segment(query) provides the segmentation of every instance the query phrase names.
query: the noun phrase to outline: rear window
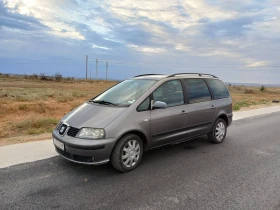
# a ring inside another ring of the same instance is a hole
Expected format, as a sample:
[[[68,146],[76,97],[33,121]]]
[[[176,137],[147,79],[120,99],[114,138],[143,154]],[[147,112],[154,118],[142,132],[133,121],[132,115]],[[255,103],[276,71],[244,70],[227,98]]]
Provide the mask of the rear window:
[[[207,82],[210,88],[213,95],[214,99],[218,99],[227,98],[229,97],[229,92],[225,85],[222,81],[215,79],[206,79]]]
[[[202,79],[184,79],[184,83],[185,81],[188,97],[189,103],[197,103],[211,100],[211,95],[207,86],[204,80]]]

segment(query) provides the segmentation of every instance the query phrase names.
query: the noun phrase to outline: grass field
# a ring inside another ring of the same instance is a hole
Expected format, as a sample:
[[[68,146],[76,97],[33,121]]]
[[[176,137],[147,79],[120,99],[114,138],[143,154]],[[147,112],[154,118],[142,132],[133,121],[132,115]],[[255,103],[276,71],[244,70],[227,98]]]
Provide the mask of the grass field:
[[[25,142],[23,141],[45,139],[51,137],[50,133],[61,117],[82,103],[115,84],[117,82],[111,81],[90,81],[78,80],[48,81],[36,79],[13,77],[6,78],[0,76],[0,146],[12,143]],[[256,87],[238,87],[233,86],[229,87],[233,100],[233,107],[234,111],[262,107],[272,105],[271,101],[275,99],[280,99],[280,88],[267,88],[262,92]]]

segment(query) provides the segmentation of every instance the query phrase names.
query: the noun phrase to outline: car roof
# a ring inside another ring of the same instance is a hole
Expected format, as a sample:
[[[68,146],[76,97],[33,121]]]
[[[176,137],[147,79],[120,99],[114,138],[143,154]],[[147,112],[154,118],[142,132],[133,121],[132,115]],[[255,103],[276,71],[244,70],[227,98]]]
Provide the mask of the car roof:
[[[219,78],[215,76],[210,74],[198,73],[177,73],[175,74],[170,74],[172,75],[164,74],[147,74],[139,75],[132,78],[135,79],[147,79],[160,80],[168,78],[180,77],[181,78],[210,78],[217,79]]]

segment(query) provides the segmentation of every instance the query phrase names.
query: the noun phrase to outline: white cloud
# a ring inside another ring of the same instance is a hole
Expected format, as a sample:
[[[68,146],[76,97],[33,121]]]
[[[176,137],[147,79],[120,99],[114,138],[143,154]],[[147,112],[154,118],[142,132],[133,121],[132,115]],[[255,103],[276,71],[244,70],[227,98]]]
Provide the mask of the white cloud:
[[[200,20],[213,21],[221,21],[230,20],[246,15],[253,15],[250,13],[246,14],[242,14],[234,9],[235,6],[229,7],[230,3],[226,4],[226,7],[223,7],[223,3],[216,5],[207,3],[207,1],[199,0],[165,1],[150,1],[146,0],[139,2],[132,0],[114,1],[116,0],[106,0],[106,5],[110,12],[116,17],[131,25],[142,25],[151,35],[150,41],[155,44],[164,46],[169,45],[173,45],[172,49],[179,51],[185,51],[191,56],[195,55],[199,57],[223,57],[238,62],[243,62],[245,66],[249,64],[241,58],[250,59],[254,63],[264,63],[264,61],[258,62],[259,58],[254,59],[249,53],[244,55],[240,50],[248,47],[243,36],[238,41],[238,45],[234,44],[237,41],[229,39],[225,41],[222,37],[220,40],[206,40],[207,48],[204,44],[207,37],[201,33],[204,25]],[[138,47],[131,47],[138,51],[155,53],[167,51],[160,47],[136,46]],[[216,34],[223,37],[227,32],[227,28],[216,30]],[[168,26],[178,31],[173,31],[168,28]],[[203,46],[204,50],[202,51],[198,49]],[[238,6],[243,5],[240,1]],[[198,45],[202,45],[201,46],[197,48]]]
[[[260,67],[264,66],[268,64],[266,61],[255,61],[248,59],[243,60],[248,63],[247,64],[246,67]]]
[[[136,45],[130,44],[127,46],[137,51],[138,51],[146,53],[162,53],[166,51],[165,49],[161,48],[156,48],[158,47],[153,48],[149,47],[141,47]]]
[[[112,50],[110,48],[102,46],[97,46],[99,45],[92,44],[92,48],[96,48],[106,50]]]
[[[73,19],[67,19],[67,17],[71,17],[71,14],[65,12],[64,7],[57,7],[57,1],[44,1],[38,2],[30,0],[4,0],[7,5],[10,9],[23,15],[26,15],[34,17],[40,20],[43,24],[47,26],[51,29],[48,33],[53,34],[51,35],[62,37],[76,39],[80,40],[84,40],[86,38],[82,34],[69,24],[66,23],[66,21],[73,21]],[[64,3],[67,1],[59,1],[64,6],[62,3]],[[61,32],[63,28],[66,32]],[[62,15],[64,12],[67,16]]]
[[[118,52],[122,50],[128,51],[132,58],[134,52],[138,55],[137,59],[152,59],[165,60],[171,54],[174,61],[181,56],[189,62],[193,62],[193,57],[202,62],[220,65],[232,65],[248,67],[261,67],[274,62],[279,62],[275,59],[279,43],[280,24],[279,13],[280,9],[278,0],[268,4],[257,1],[222,1],[188,0],[167,1],[157,0],[145,0],[141,1],[129,0],[118,1],[114,0],[81,1],[59,0],[38,1],[32,0],[4,0],[11,11],[36,18],[50,29],[43,29],[51,35],[74,43],[78,39],[82,47],[87,46],[92,51],[97,52],[111,54],[121,59],[128,59],[124,57],[120,57]],[[88,34],[93,36],[97,34],[98,40],[94,40]],[[74,24],[83,25],[80,29]]]

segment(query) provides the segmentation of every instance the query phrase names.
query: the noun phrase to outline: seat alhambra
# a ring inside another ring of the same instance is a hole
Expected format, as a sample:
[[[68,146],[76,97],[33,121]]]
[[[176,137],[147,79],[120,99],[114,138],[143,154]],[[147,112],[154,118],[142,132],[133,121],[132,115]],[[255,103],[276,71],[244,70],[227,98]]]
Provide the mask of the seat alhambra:
[[[165,75],[153,74],[139,75],[121,82],[86,102],[63,117],[52,134],[55,147],[57,153],[66,159],[77,163],[97,165],[111,162],[112,166],[118,170],[123,172],[127,172],[136,168],[139,164],[143,156],[143,152],[157,147],[169,144],[175,144],[198,137],[203,135],[207,135],[209,140],[214,143],[222,143],[226,136],[228,127],[232,121],[232,100],[225,84],[215,76],[207,74],[193,73],[177,73],[179,74]]]

